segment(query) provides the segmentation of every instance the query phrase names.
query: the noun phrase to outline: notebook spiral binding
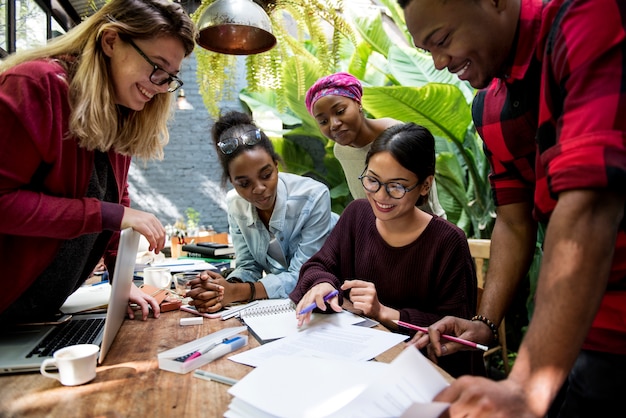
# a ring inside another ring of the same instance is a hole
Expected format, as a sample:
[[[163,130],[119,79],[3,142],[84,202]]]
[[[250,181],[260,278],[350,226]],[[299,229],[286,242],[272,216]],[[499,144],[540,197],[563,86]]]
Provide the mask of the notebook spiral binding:
[[[285,313],[290,312],[295,312],[295,306],[292,301],[287,301],[284,303],[275,305],[267,306],[263,306],[253,307],[246,309],[239,315],[243,318],[248,317],[254,317],[272,315]]]

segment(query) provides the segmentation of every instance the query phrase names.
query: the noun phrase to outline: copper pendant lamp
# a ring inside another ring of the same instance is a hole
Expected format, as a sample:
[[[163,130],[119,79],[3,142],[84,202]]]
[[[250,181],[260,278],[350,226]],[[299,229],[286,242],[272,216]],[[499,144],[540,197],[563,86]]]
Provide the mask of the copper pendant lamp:
[[[276,43],[276,39],[272,32],[271,23],[269,17],[263,8],[252,0],[217,0],[205,9],[198,20],[199,37],[198,44],[205,49],[219,53],[235,55],[248,55],[264,52],[274,47]]]

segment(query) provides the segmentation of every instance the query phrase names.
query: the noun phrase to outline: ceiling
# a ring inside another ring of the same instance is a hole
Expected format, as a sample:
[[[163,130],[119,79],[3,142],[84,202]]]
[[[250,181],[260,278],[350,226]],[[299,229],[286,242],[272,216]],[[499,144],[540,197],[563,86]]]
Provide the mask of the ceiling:
[[[85,18],[91,16],[95,11],[103,6],[106,0],[50,0],[52,12],[55,16],[57,21],[61,23],[65,27],[66,31],[75,26]]]
[[[107,2],[107,0],[51,0],[51,4],[53,12],[56,16],[58,21],[67,23],[66,30],[78,24],[85,18],[90,16]],[[182,5],[189,14],[193,13],[200,3],[200,0],[173,0]]]

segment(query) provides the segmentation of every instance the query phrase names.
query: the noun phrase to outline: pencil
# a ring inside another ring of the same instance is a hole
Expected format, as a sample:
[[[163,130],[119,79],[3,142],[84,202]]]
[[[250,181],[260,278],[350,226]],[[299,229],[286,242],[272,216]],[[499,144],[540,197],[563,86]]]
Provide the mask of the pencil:
[[[456,342],[464,345],[479,349],[485,351],[489,350],[487,346],[470,341],[456,337],[444,334],[442,334],[441,337],[450,341]],[[401,321],[397,320],[393,320],[397,325],[402,327],[411,329],[419,331],[427,334],[429,329],[415,325]]]

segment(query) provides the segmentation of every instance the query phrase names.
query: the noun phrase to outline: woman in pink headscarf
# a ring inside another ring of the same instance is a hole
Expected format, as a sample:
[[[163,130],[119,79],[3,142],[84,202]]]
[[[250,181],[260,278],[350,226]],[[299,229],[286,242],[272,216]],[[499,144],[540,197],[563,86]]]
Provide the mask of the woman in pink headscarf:
[[[354,199],[367,198],[359,179],[361,174],[365,167],[365,158],[372,143],[385,129],[403,122],[390,118],[372,119],[365,116],[361,104],[361,100],[363,92],[361,82],[351,74],[344,72],[339,72],[321,78],[314,83],[306,93],[305,103],[308,111],[315,119],[323,135],[335,142],[334,147],[334,155],[340,163],[343,169],[349,189]],[[421,208],[426,211],[445,218],[445,212],[439,203],[433,180],[429,193],[427,201]]]

